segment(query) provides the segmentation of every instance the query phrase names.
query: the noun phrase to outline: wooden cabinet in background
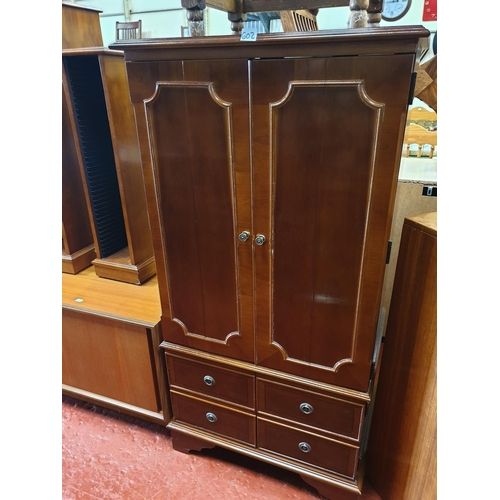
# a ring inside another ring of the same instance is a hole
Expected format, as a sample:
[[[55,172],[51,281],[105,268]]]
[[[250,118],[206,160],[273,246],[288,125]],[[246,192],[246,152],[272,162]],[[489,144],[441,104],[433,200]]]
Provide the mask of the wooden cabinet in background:
[[[368,447],[366,473],[371,483],[384,500],[431,500],[437,498],[437,212],[406,218],[404,222],[381,365]]]
[[[413,69],[419,38],[429,36],[422,26],[259,36],[256,42],[244,43],[234,36],[116,43],[110,46],[125,51],[130,92],[136,115],[153,236],[162,311],[162,330],[174,419],[169,424],[175,449],[185,451],[218,445],[296,472],[330,499],[359,494],[362,488],[366,409],[372,398],[376,335],[389,232]]]
[[[157,282],[155,276],[139,287],[133,285],[112,280],[103,280],[96,276],[92,269],[88,268],[75,275],[63,274],[62,289],[62,392],[67,395],[164,425],[170,420],[170,406],[165,385],[165,364],[160,352],[160,308]]]
[[[62,100],[62,272],[74,274],[91,265],[92,260],[96,257],[95,247],[87,208],[76,148],[70,121],[71,102],[69,102],[63,87]],[[99,10],[62,2],[62,49],[101,46],[103,43],[99,15]]]
[[[71,3],[62,2],[62,49],[67,49],[87,47],[99,47],[103,45],[103,41],[99,15],[102,11],[100,10]]]
[[[92,262],[98,276],[136,284],[142,283],[155,274],[155,267],[138,142],[132,106],[130,102],[123,52],[97,47],[62,50],[64,102],[68,102],[68,121],[70,130],[66,130],[63,137],[68,143],[67,148],[75,150],[78,163],[95,247],[96,257]],[[62,195],[72,203],[73,192],[70,185],[65,184],[62,189],[68,191]]]

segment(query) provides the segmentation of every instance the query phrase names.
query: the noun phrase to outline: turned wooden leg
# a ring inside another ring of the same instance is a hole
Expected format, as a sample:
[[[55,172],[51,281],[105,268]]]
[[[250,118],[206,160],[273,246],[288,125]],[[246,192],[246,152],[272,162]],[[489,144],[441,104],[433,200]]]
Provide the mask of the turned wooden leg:
[[[228,18],[231,23],[231,27],[232,33],[236,35],[240,34],[244,27],[244,22],[246,21],[247,15],[248,14],[238,13],[228,12]]]
[[[349,7],[350,8],[349,23],[348,24],[349,28],[363,28],[367,26],[367,10],[369,6],[369,0],[350,0]]]
[[[182,0],[181,4],[183,8],[185,8],[187,12],[188,25],[189,33],[191,37],[200,36],[205,36],[204,11],[206,7],[205,0]]]
[[[368,27],[374,27],[379,26],[382,16],[383,4],[383,0],[370,0],[369,5],[367,9],[367,23]]]
[[[171,435],[173,448],[177,451],[185,453],[189,453],[191,451],[199,451],[204,448],[211,448],[215,447],[215,445],[199,439],[177,431],[171,430]]]

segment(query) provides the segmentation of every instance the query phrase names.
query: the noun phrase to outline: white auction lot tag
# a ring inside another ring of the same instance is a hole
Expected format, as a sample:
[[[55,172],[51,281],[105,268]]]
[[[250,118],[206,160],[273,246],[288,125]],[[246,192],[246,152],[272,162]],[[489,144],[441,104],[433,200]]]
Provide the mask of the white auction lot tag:
[[[256,41],[257,39],[257,31],[249,29],[243,29],[241,33],[240,41]]]

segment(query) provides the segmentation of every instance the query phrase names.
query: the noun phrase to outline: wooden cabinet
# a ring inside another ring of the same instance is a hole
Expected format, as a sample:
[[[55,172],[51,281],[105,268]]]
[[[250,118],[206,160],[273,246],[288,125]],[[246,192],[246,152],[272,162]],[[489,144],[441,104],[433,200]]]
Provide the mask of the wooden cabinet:
[[[96,255],[92,232],[78,160],[77,149],[73,136],[70,119],[71,104],[68,100],[63,87],[62,98],[62,272],[74,274],[89,266]],[[103,44],[98,10],[62,2],[62,49],[98,46]]]
[[[382,360],[367,454],[367,475],[371,483],[384,500],[415,500],[423,498],[431,500],[437,498],[437,241],[437,212],[406,218],[404,222]]]
[[[176,448],[185,451],[217,444],[297,472],[326,496],[361,492],[362,482],[363,433],[366,409],[372,397],[373,363],[384,268],[405,121],[418,40],[429,32],[421,27],[399,28],[260,36],[256,42],[245,43],[233,36],[117,43],[110,47],[124,49],[132,103],[135,109],[153,236],[162,309],[162,332],[173,401],[173,420],[169,424]],[[245,390],[233,390],[239,383]]]
[[[140,287],[112,280],[103,280],[96,276],[92,269],[88,268],[75,275],[63,274],[62,291],[62,393],[164,425],[170,418],[170,407],[166,390],[164,361],[159,350],[160,340],[160,308],[157,282],[154,277]]]
[[[63,70],[63,111],[68,111],[63,117],[63,139],[67,149],[73,153],[71,165],[78,163],[83,190],[74,191],[69,183],[63,184],[63,200],[67,198],[71,211],[81,213],[83,194],[95,248],[96,258],[91,261],[98,276],[136,284],[142,283],[155,274],[155,267],[137,135],[132,106],[130,102],[123,53],[98,47],[62,50]]]
[[[102,11],[97,9],[66,2],[62,2],[62,49],[69,49],[87,47],[98,47],[103,45],[102,35],[99,15]]]

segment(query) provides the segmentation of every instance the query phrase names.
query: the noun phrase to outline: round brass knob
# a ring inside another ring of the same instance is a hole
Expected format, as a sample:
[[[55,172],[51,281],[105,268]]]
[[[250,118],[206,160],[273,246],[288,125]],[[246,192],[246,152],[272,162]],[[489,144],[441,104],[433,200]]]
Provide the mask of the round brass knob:
[[[255,239],[255,243],[260,246],[262,246],[266,241],[266,237],[264,235],[260,234],[258,234]]]
[[[239,234],[238,239],[242,242],[244,242],[248,240],[250,236],[250,233],[247,231],[243,231],[243,232]]]

